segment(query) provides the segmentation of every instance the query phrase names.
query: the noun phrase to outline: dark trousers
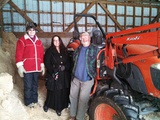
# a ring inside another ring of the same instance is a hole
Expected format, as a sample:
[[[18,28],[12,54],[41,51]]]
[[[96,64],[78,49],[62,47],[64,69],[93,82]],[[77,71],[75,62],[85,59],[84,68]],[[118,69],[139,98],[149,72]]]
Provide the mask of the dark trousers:
[[[25,73],[24,76],[24,101],[26,106],[32,103],[37,103],[38,101],[38,78],[40,73],[38,72],[34,72],[32,73]]]

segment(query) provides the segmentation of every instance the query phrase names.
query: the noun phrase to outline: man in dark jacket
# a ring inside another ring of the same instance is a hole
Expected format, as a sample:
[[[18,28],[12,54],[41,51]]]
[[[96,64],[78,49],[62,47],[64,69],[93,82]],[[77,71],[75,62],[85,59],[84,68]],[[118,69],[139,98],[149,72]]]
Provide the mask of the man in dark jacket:
[[[89,33],[85,32],[83,33],[82,33],[80,37],[81,43],[82,45],[77,48],[74,53],[73,57],[74,61],[73,74],[74,77],[72,83],[71,81],[70,96],[70,100],[71,104],[70,109],[70,120],[84,120],[84,117],[88,107],[89,96],[91,91],[91,89],[94,83],[94,78],[96,75],[96,57],[98,52],[98,48],[92,44],[91,43],[91,39]]]

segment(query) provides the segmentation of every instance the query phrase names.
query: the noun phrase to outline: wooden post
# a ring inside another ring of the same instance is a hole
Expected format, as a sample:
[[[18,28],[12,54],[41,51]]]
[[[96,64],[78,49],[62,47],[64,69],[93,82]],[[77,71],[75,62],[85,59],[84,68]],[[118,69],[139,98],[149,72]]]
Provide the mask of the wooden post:
[[[2,10],[0,10],[0,45],[1,47],[2,39],[2,34],[3,30],[2,17]]]

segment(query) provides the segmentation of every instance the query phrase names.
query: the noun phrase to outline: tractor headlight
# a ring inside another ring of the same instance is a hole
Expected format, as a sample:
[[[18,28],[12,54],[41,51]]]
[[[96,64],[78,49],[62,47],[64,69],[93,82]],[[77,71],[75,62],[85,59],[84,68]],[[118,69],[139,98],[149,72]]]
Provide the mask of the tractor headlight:
[[[157,63],[152,65],[150,66],[155,69],[160,70],[160,63]]]

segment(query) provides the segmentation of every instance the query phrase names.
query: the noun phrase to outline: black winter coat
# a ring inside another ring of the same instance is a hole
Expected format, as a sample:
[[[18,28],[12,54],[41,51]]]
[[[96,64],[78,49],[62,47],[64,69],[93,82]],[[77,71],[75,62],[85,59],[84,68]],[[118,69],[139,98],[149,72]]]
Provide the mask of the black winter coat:
[[[68,88],[70,87],[71,75],[70,64],[70,60],[68,55],[67,52],[63,51],[62,50],[59,54],[58,52],[55,48],[51,47],[50,47],[46,50],[44,58],[44,62],[46,69],[46,86],[48,90],[52,90],[59,89]],[[56,81],[55,78],[55,74],[58,74],[58,78]],[[60,69],[60,66],[64,66],[65,69]]]

